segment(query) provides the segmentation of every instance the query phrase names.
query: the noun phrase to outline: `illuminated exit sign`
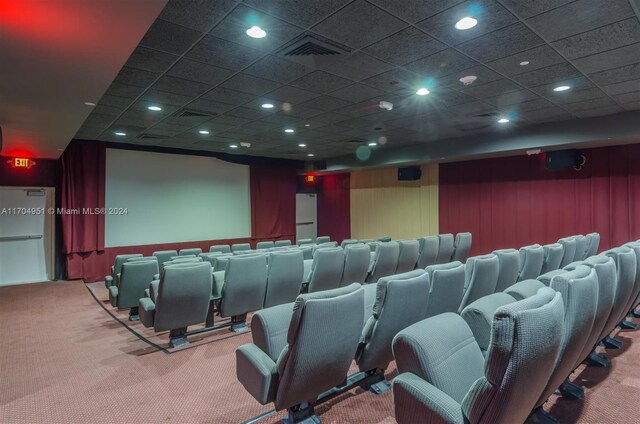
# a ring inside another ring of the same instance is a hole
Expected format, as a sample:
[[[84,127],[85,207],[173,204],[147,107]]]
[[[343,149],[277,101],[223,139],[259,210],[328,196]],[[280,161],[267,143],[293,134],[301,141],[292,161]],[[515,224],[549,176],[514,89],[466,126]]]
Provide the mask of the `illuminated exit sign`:
[[[28,158],[15,158],[8,160],[8,162],[13,168],[28,169],[29,169],[35,165],[37,163],[33,160]]]

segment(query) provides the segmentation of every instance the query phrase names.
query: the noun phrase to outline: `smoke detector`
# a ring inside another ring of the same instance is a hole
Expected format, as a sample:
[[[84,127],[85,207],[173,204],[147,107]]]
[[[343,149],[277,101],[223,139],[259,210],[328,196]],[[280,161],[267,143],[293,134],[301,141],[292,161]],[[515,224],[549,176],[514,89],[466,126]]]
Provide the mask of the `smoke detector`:
[[[241,141],[240,146],[248,148],[251,147],[251,143],[247,142],[242,142]]]
[[[386,109],[387,111],[391,111],[393,108],[393,104],[390,102],[384,101],[380,101],[379,105],[377,106],[382,109]]]
[[[477,80],[477,76],[471,75],[469,76],[465,76],[459,79],[460,82],[465,86],[467,86],[471,84]]]

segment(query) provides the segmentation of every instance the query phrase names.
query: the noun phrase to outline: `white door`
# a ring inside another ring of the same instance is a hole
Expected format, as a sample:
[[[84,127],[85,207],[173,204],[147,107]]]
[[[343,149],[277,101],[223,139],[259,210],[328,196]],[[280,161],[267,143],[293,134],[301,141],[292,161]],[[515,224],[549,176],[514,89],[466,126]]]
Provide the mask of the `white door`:
[[[315,193],[298,193],[296,196],[296,236],[297,240],[304,239],[312,239],[314,243],[317,236],[317,198]]]
[[[0,286],[24,283],[39,282],[50,280],[53,273],[54,214],[47,210],[54,205],[54,189],[47,188],[0,187]]]

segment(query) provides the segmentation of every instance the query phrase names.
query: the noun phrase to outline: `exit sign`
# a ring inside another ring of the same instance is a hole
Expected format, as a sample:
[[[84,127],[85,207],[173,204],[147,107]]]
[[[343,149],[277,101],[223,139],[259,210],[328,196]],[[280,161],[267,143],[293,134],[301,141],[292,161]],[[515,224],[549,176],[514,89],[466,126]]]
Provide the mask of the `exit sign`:
[[[29,169],[35,165],[37,163],[33,160],[28,158],[14,158],[7,161],[13,168]]]

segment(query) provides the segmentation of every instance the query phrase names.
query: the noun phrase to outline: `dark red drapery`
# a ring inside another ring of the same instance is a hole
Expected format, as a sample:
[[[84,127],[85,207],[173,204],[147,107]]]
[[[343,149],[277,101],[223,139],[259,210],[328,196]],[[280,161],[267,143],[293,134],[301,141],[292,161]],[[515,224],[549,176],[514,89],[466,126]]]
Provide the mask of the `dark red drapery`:
[[[514,248],[533,243],[551,243],[564,236],[595,231],[601,234],[601,249],[606,249],[640,237],[640,144],[582,150],[588,161],[579,173],[573,170],[557,172],[544,170],[544,161],[538,156],[522,156],[440,164],[439,217],[440,233],[468,231],[473,233],[472,254],[486,253],[499,248]]]
[[[324,175],[320,180],[320,184],[317,201],[317,234],[323,236],[330,236],[331,240],[335,240],[339,242],[350,237],[351,232],[350,221],[350,173]]]
[[[253,240],[264,240],[289,239],[293,241],[296,233],[295,218],[296,192],[296,170],[292,168],[269,168],[253,166],[250,169],[251,203],[252,235]]]

